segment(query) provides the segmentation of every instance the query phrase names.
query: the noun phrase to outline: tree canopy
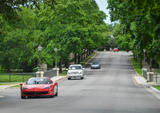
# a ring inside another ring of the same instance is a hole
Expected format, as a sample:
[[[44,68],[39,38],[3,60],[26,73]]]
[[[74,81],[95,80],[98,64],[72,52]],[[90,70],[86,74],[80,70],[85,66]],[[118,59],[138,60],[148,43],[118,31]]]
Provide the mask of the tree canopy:
[[[120,30],[120,34],[115,34],[119,44],[120,45],[123,47],[128,48],[128,50],[132,50],[135,56],[143,57],[143,53],[145,49],[146,51],[147,57],[158,62],[160,62],[159,58],[160,56],[160,50],[158,46],[160,46],[159,39],[160,41],[160,20],[159,22],[160,14],[160,9],[159,4],[160,6],[160,1],[156,0],[107,0],[108,2],[108,9],[110,10],[111,20],[114,21],[119,21],[119,25],[116,25],[115,27],[115,31],[118,32],[119,32],[119,28],[118,30],[117,27],[120,27],[121,31]]]
[[[60,65],[70,61],[69,56],[72,52],[75,56],[75,63],[80,61],[85,52],[89,52],[97,48],[102,46],[106,40],[106,35],[108,28],[104,21],[106,17],[105,13],[99,10],[98,6],[94,0],[60,0],[54,1],[56,0],[16,0],[12,1],[12,0],[7,1],[3,0],[0,3],[0,49],[0,68],[9,70],[12,69],[17,69],[21,68],[25,71],[32,71],[38,64],[40,57],[38,50],[38,46],[41,45],[43,48],[41,54],[42,63],[46,63],[49,67],[53,67],[54,65],[56,54],[55,56],[54,48],[58,48],[58,52],[57,56],[59,61]]]

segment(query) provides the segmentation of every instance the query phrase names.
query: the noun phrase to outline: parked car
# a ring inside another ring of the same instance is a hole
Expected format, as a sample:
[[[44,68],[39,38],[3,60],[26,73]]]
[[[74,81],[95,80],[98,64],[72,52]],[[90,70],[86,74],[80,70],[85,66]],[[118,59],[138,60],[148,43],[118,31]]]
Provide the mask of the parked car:
[[[94,62],[92,63],[91,64],[91,69],[100,69],[101,67],[101,66],[98,62]]]
[[[118,48],[114,48],[113,50],[114,52],[118,52]]]
[[[21,96],[22,100],[23,99],[34,96],[49,96],[51,97],[58,96],[58,84],[57,82],[53,82],[50,78],[46,77],[34,77],[30,78],[25,84],[20,84]]]
[[[83,79],[84,79],[84,69],[81,64],[73,64],[75,65],[70,65],[68,69],[67,76],[68,76],[68,80],[73,79],[78,79],[76,78]]]

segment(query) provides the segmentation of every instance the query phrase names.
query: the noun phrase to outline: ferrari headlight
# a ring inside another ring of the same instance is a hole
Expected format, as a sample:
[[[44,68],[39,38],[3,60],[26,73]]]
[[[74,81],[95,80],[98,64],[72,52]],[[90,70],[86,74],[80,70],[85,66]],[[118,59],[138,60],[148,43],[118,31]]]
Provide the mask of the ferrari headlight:
[[[24,90],[28,88],[22,87],[23,91]]]
[[[45,87],[45,89],[49,89],[51,87],[49,86],[47,87]]]

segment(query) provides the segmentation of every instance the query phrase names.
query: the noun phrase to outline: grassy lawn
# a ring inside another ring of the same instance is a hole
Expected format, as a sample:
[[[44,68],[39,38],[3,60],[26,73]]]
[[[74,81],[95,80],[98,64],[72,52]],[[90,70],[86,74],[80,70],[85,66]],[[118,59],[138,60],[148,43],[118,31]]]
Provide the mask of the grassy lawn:
[[[133,58],[131,58],[131,62],[134,68],[139,75],[142,76],[142,72],[141,65],[139,60],[140,59],[136,60]]]
[[[0,82],[23,82],[23,75],[0,75]],[[32,75],[25,75],[24,78],[24,82],[28,80],[28,79],[32,77]]]
[[[97,52],[94,52],[85,59],[81,62],[79,62],[83,65],[88,62],[88,60],[92,58],[96,53]]]
[[[20,87],[19,83],[18,85],[13,86],[10,88],[20,88]]]
[[[156,85],[158,86],[152,86],[155,88],[159,90],[160,90],[160,85]]]
[[[58,74],[60,75],[58,76],[66,76],[67,74],[67,70],[63,70],[63,72]]]

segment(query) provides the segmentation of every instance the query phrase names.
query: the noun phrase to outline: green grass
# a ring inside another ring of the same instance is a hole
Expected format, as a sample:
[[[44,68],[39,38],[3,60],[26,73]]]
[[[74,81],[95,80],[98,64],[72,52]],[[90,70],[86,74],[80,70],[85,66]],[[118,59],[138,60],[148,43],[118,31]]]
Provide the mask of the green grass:
[[[140,61],[139,59],[135,60],[134,58],[131,58],[131,62],[133,66],[133,67],[140,76],[142,76],[142,71]]]
[[[63,72],[58,74],[60,75],[58,76],[66,76],[67,74],[67,70],[63,70]]]
[[[94,52],[82,61],[80,63],[83,65],[88,62],[88,60],[92,58],[96,53],[97,52]]]
[[[20,88],[20,87],[19,83],[18,85],[13,86],[10,88]]]
[[[88,62],[88,60],[92,58],[96,53],[95,52],[90,55],[85,59],[81,62],[79,62],[83,65]],[[67,70],[63,70],[63,72],[58,74],[60,75],[58,76],[66,76],[67,74]]]
[[[23,75],[0,75],[0,82],[23,82]],[[32,75],[25,75],[24,78],[24,82],[28,80],[28,79],[32,77]]]
[[[20,82],[1,82],[0,85],[8,85],[18,83],[22,83]]]
[[[152,86],[155,88],[159,90],[160,90],[160,85],[156,85],[158,86]]]

